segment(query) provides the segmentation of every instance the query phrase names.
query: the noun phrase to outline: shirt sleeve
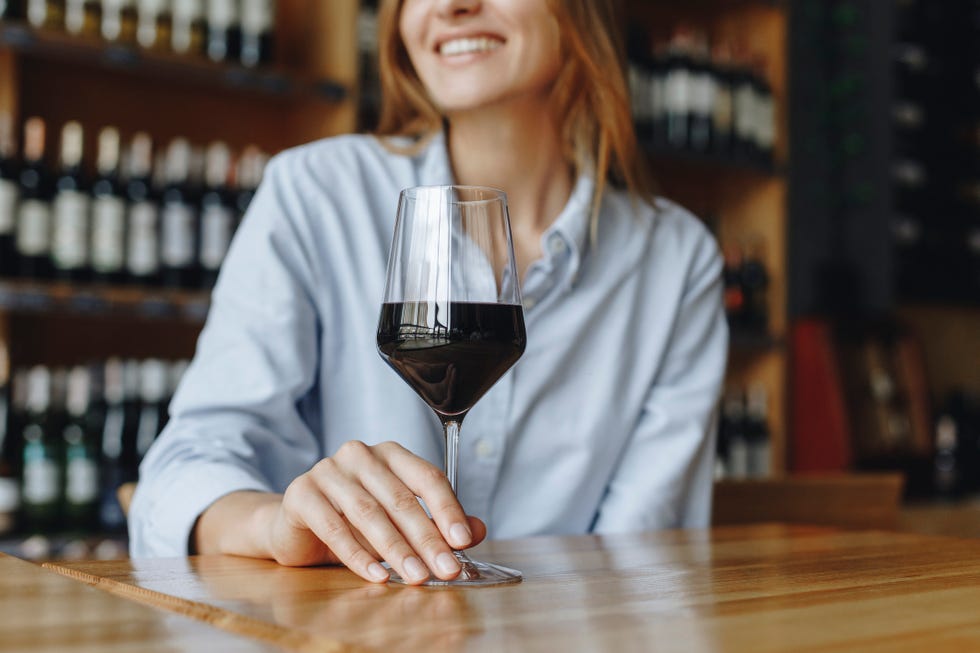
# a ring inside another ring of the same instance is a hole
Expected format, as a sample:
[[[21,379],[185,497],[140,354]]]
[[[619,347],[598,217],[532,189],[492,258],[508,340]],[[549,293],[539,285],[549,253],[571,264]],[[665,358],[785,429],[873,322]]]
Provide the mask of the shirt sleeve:
[[[649,392],[640,418],[601,502],[594,528],[597,533],[629,532],[678,527],[706,527],[710,522],[717,408],[727,360],[728,330],[722,302],[722,258],[713,239],[705,233],[691,258],[685,285],[663,363]]]
[[[319,323],[311,294],[314,261],[303,244],[312,241],[303,231],[301,195],[288,183],[288,159],[275,158],[270,165],[223,264],[193,362],[186,373],[170,407],[171,419],[141,464],[139,482],[129,516],[130,549],[133,556],[143,557],[187,555],[189,536],[198,516],[218,498],[237,490],[281,491],[290,480],[308,469],[320,456],[321,445],[316,433],[318,403],[314,400],[317,371]]]

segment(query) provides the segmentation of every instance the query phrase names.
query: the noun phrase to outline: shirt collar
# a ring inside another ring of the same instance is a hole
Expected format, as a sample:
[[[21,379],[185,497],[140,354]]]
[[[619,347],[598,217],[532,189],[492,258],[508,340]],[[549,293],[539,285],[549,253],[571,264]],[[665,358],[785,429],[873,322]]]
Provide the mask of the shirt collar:
[[[546,258],[554,256],[551,243],[557,238],[562,240],[568,255],[565,281],[568,288],[573,286],[578,277],[582,261],[588,246],[591,214],[595,185],[591,175],[587,172],[579,177],[565,206],[553,223],[542,236],[542,248]]]
[[[588,245],[592,204],[595,185],[591,170],[586,170],[578,178],[565,206],[552,224],[543,234],[541,244],[545,259],[555,258],[550,247],[555,238],[560,238],[569,255],[565,278],[567,286],[571,287],[577,279],[582,261]],[[444,130],[440,130],[433,134],[420,155],[419,172],[419,184],[424,185],[440,185],[456,183],[451,167]]]

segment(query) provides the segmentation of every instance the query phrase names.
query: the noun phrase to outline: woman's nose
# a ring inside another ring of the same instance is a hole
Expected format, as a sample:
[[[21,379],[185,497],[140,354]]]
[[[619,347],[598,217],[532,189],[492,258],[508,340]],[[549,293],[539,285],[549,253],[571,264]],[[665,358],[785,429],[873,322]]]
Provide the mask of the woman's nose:
[[[475,13],[479,10],[483,0],[437,0],[437,10],[440,16],[448,18],[456,18]]]

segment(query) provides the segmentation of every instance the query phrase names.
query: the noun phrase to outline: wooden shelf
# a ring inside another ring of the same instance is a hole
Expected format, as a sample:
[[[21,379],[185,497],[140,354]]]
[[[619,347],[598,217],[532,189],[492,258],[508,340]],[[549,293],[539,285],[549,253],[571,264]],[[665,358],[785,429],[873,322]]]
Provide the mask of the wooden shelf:
[[[51,30],[39,30],[18,22],[0,22],[0,48],[10,49],[25,57],[82,65],[105,70],[127,72],[137,76],[195,84],[202,87],[223,89],[279,101],[301,100],[317,98],[327,102],[341,102],[349,96],[349,89],[341,83],[328,79],[311,79],[275,68],[262,68],[252,69],[237,65],[214,63],[204,58],[152,51],[108,43],[96,38],[75,36]]]
[[[781,164],[764,165],[756,162],[745,162],[716,154],[692,152],[692,151],[644,145],[643,148],[652,169],[656,175],[666,174],[671,175],[712,175],[723,174],[746,178],[760,178],[764,179],[785,177],[786,173],[786,166]]]
[[[207,316],[210,293],[206,291],[176,290],[159,288],[85,285],[60,282],[0,281],[0,311],[12,313],[47,314],[69,314],[95,316],[129,317],[144,319],[179,319],[201,324]]]
[[[730,353],[735,354],[741,354],[762,353],[780,350],[784,349],[786,344],[784,339],[768,333],[761,333],[731,328],[730,333]]]

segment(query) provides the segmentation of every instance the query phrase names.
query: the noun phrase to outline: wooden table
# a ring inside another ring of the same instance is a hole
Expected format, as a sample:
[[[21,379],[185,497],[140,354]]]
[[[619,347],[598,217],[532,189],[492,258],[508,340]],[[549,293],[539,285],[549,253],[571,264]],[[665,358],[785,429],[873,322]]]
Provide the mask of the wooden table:
[[[837,530],[821,527],[764,525],[624,536],[542,538],[481,545],[478,556],[524,570],[527,579],[520,585],[467,591],[370,585],[339,568],[293,569],[263,561],[224,557],[74,563],[50,568],[116,595],[157,608],[161,619],[173,612],[216,626],[212,651],[222,651],[222,631],[298,651],[684,651],[796,652],[879,651],[897,652],[980,651],[980,542],[906,533]]]
[[[215,652],[242,653],[269,650],[269,646],[262,641],[217,630],[198,621],[117,597],[42,569],[33,564],[0,553],[0,652],[51,653],[63,651],[102,653],[125,651],[168,652],[209,650]]]

